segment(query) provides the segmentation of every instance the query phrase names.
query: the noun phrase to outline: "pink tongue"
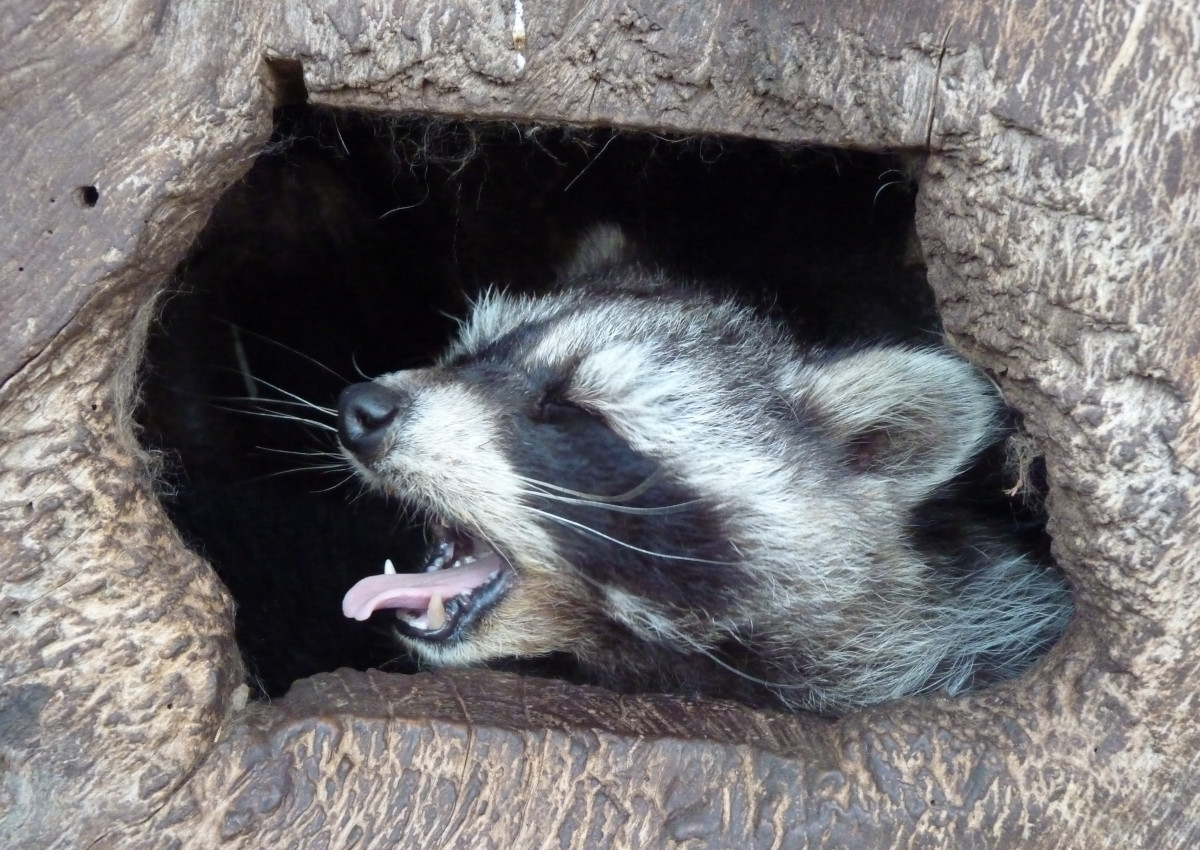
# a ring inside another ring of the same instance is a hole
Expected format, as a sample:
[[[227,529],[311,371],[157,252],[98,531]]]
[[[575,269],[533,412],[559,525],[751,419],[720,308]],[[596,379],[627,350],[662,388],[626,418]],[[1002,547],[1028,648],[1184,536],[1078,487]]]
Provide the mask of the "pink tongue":
[[[343,612],[346,617],[362,621],[368,619],[373,612],[382,609],[426,610],[433,595],[438,594],[445,600],[485,583],[490,575],[500,568],[501,562],[499,555],[493,554],[481,558],[469,565],[417,574],[379,574],[362,579],[349,590],[343,600]]]

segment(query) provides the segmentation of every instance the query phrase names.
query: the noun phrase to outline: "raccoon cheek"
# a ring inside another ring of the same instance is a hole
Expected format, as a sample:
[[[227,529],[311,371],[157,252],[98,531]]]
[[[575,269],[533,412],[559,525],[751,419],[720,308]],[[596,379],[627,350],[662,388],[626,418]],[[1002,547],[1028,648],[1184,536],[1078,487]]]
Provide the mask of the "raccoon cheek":
[[[506,617],[503,611],[497,610],[492,613],[487,622],[479,624],[474,633],[464,639],[457,653],[467,663],[487,662],[505,658],[525,658],[541,656],[565,648],[555,640],[555,636],[512,617]]]
[[[570,652],[578,641],[581,624],[586,618],[567,588],[557,587],[554,582],[534,578],[516,583],[478,632],[478,638],[493,656],[536,656],[558,651]]]

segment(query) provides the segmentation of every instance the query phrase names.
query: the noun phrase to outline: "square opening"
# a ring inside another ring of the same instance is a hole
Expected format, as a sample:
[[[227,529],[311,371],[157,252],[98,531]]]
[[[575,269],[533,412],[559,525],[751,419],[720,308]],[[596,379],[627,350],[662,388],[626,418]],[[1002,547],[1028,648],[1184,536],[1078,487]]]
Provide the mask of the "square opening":
[[[537,293],[551,289],[583,233],[600,222],[622,227],[643,262],[739,297],[783,318],[801,340],[826,347],[876,340],[934,344],[941,327],[913,229],[916,161],[911,156],[777,145],[748,139],[672,136],[614,129],[471,122],[416,116],[386,117],[295,105],[279,109],[275,135],[244,179],[226,193],[183,266],[148,347],[140,421],[144,444],[166,458],[164,504],[187,541],[210,561],[237,601],[237,636],[252,682],[263,696],[283,694],[295,679],[340,667],[414,670],[385,623],[360,624],[342,617],[341,596],[358,579],[378,572],[385,558],[415,570],[423,547],[421,529],[397,503],[366,492],[337,458],[332,411],[341,388],[352,382],[429,363],[446,345],[473,297],[491,286]],[[520,667],[571,676],[558,658]]]

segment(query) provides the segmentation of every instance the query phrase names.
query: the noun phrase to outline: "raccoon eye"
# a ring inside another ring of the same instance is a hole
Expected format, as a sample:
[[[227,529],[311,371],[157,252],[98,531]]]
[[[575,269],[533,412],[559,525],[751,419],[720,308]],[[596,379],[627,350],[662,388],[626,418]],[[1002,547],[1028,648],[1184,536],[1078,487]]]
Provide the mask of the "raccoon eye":
[[[546,393],[539,400],[534,409],[533,418],[540,423],[553,424],[564,424],[577,420],[594,418],[592,413],[556,393]]]

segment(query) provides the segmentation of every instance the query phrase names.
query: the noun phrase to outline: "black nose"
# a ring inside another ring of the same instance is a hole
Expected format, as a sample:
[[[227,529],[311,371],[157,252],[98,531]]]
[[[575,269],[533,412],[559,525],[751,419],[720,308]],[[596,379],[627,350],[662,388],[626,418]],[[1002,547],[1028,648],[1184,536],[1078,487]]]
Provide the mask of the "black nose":
[[[338,400],[338,433],[341,444],[363,461],[372,459],[378,455],[390,424],[399,418],[411,406],[412,400],[408,393],[383,386],[375,382],[352,384],[343,390]]]

